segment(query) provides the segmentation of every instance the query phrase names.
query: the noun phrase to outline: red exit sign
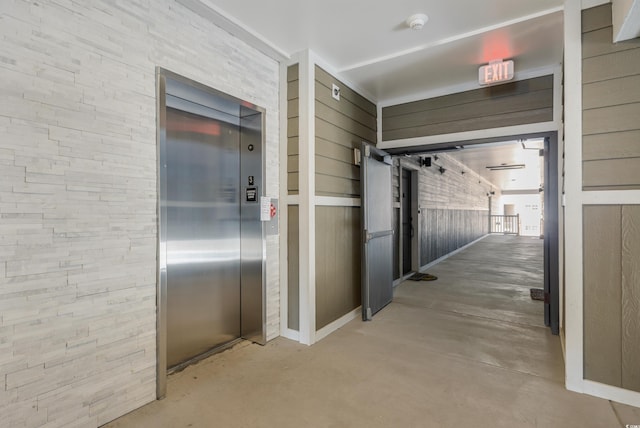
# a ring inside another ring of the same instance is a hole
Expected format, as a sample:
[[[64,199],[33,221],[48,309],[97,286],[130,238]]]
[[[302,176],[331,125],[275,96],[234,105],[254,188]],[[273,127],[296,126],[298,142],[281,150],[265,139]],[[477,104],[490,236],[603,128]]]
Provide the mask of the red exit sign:
[[[507,61],[494,61],[486,65],[479,68],[479,81],[480,85],[489,85],[504,82],[513,79],[514,75],[514,63],[512,59]]]

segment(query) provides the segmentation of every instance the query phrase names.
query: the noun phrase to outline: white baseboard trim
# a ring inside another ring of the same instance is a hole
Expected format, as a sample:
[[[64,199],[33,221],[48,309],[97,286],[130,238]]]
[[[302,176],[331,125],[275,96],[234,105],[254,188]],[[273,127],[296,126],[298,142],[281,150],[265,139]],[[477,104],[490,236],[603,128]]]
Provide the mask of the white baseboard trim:
[[[584,379],[583,384],[583,393],[624,404],[636,407],[640,407],[640,393],[592,381]]]
[[[281,336],[288,339],[298,342],[300,341],[300,335],[299,331],[294,330],[287,328],[286,328],[281,331]]]
[[[361,315],[362,311],[362,307],[361,306],[348,313],[317,331],[315,335],[315,341],[316,343],[354,319]]]
[[[487,234],[463,246],[444,256],[440,257],[440,258],[425,265],[420,268],[420,272],[421,272],[437,264],[458,253],[473,245],[489,236],[491,234]]]

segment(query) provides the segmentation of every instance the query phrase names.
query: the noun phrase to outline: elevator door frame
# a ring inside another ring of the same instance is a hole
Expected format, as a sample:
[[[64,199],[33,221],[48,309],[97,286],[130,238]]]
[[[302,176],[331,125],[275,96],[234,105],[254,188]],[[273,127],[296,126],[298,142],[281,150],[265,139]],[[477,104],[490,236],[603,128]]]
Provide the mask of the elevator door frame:
[[[166,204],[162,204],[167,200],[166,189],[166,174],[162,173],[166,164],[167,124],[167,80],[190,87],[196,94],[193,99],[186,98],[187,102],[202,106],[206,110],[211,110],[203,99],[214,100],[219,104],[213,107],[223,111],[230,106],[239,106],[239,120],[246,118],[249,127],[259,125],[261,133],[259,141],[252,137],[251,144],[260,144],[260,171],[258,197],[264,196],[266,174],[265,155],[265,128],[266,110],[249,102],[228,95],[157,66],[156,70],[157,130],[157,195],[158,240],[157,245],[157,337],[156,394],[158,400],[166,396],[167,374],[167,235],[167,227]],[[261,305],[261,319],[256,321],[261,325],[261,331],[246,331],[242,326],[244,319],[241,308],[247,305],[242,296],[242,281],[240,307],[241,313],[241,337],[216,349],[221,350],[241,339],[247,339],[260,344],[266,344],[266,233],[264,225],[260,221],[261,231],[261,277],[259,282],[261,302],[248,302],[250,306]],[[242,162],[241,169],[238,173],[240,177],[240,188],[244,197],[244,190],[247,186],[242,177]],[[240,145],[240,157],[243,150],[241,136]],[[261,121],[257,124],[256,115],[260,115]]]

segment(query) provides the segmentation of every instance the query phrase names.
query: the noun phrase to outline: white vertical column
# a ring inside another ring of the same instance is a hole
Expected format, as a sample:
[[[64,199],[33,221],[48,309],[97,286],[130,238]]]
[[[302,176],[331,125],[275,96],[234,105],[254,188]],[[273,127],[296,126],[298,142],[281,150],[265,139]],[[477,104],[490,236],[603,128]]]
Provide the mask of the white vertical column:
[[[300,343],[310,345],[315,342],[316,323],[315,260],[315,64],[312,51],[307,50],[301,54],[299,65],[299,216],[299,245],[300,249],[299,260],[299,323]]]
[[[279,246],[280,268],[280,289],[279,293],[280,329],[280,336],[289,337],[288,330],[288,234],[288,210],[289,206],[288,195],[288,138],[288,111],[287,92],[288,82],[287,78],[288,72],[288,67],[291,63],[283,60],[280,64],[279,76],[280,78],[279,120],[280,125],[279,170],[280,194],[279,233],[280,244]]]
[[[565,335],[566,357],[566,387],[571,390],[583,392],[583,256],[582,169],[582,94],[581,23],[581,0],[565,0],[564,36],[565,54],[565,104],[564,108],[565,118],[565,186],[566,212],[565,237],[566,247],[572,249],[566,253],[565,275],[566,317]]]

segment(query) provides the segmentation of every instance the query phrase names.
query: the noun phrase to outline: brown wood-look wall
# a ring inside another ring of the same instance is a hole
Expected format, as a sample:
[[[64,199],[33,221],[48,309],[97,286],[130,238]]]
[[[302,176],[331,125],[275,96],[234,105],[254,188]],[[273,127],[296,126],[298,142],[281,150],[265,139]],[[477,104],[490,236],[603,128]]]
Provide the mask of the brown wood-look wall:
[[[299,238],[299,207],[296,205],[290,205],[288,208],[287,224],[288,230],[287,237],[288,271],[287,282],[288,296],[287,300],[288,316],[288,328],[299,331]]]
[[[488,193],[493,190],[498,192],[493,198],[499,197],[499,191],[488,184],[468,169],[462,174],[465,167],[445,153],[432,155],[432,166],[420,168],[419,173],[420,237],[420,265],[423,266],[458,249],[488,233],[488,224],[489,204]],[[446,170],[443,174],[438,171],[440,166]]]
[[[350,197],[360,197],[359,168],[354,165],[353,148],[359,148],[364,140],[375,145],[377,137],[377,110],[375,105],[354,91],[321,68],[316,66],[315,71],[315,120],[316,138],[315,142],[316,194],[323,196]],[[332,84],[337,85],[340,89],[340,100],[335,100],[332,96]]]
[[[360,285],[361,271],[360,207],[340,207],[318,206],[316,210],[316,329],[320,329],[355,309],[361,304],[361,289]]]
[[[640,205],[586,205],[584,209],[584,373],[585,379],[640,392],[640,365],[638,361],[640,348]]]
[[[487,194],[493,190],[498,193],[491,199],[497,201],[500,195],[499,189],[495,189],[448,155],[448,154],[430,154],[433,166],[418,168],[420,240],[420,267],[448,254],[488,233],[489,198]],[[400,226],[400,163],[396,157],[394,161],[394,172],[392,186],[394,194],[394,247],[399,247]],[[394,255],[394,279],[401,277],[397,251]],[[406,162],[412,162],[417,166],[417,161],[404,158]],[[443,175],[439,171],[440,165],[446,170]]]
[[[553,120],[553,75],[519,81],[413,102],[386,107],[382,109],[382,140],[385,141],[478,130],[551,121]]]
[[[420,214],[421,230],[426,231],[422,236],[421,243],[421,265],[423,266],[444,256],[480,238],[488,233],[488,211],[480,210],[431,209],[423,209]]]
[[[583,190],[607,190],[640,189],[640,38],[618,43],[612,41],[612,31],[611,3],[584,10],[582,16],[583,100]]]
[[[287,150],[287,186],[289,194],[298,194],[299,190],[299,149],[298,145],[299,139],[299,65],[295,64],[287,67],[287,139],[288,143]]]

